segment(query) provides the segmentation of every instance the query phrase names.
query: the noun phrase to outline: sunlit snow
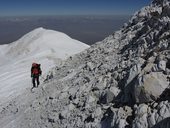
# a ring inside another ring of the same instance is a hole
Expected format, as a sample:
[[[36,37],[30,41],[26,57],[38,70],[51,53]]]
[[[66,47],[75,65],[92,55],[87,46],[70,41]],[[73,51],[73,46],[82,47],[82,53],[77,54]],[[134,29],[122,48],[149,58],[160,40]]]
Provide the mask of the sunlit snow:
[[[28,89],[32,87],[30,72],[32,62],[36,62],[41,64],[41,67],[44,75],[46,73],[57,64],[60,64],[63,60],[72,55],[82,51],[87,48],[89,47],[89,46],[85,44],[71,38],[65,34],[57,31],[49,30],[42,28],[38,28],[25,35],[21,38],[19,40],[7,45],[0,45],[0,104],[1,104],[19,95],[26,89]]]

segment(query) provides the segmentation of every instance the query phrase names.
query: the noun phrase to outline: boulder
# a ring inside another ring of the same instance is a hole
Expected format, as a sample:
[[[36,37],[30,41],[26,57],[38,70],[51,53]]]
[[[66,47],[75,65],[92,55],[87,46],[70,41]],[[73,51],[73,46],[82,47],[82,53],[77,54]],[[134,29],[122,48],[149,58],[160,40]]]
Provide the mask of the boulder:
[[[107,90],[107,91],[102,93],[99,100],[100,100],[100,103],[107,104],[112,102],[115,96],[114,93],[109,90]]]
[[[137,103],[142,103],[152,101],[157,99],[163,92],[168,86],[169,84],[167,81],[166,77],[163,73],[159,72],[151,72],[150,74],[146,74],[138,77],[136,82],[134,86],[134,93],[135,99]]]

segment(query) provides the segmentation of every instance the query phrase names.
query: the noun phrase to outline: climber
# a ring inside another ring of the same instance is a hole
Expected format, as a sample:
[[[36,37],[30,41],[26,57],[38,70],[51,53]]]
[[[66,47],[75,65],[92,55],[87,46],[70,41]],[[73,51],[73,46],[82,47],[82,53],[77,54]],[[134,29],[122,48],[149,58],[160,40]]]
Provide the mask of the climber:
[[[39,77],[42,73],[40,66],[42,65],[36,63],[32,63],[31,72],[32,81],[33,85],[32,89],[36,87],[37,87],[38,87],[39,83],[40,85],[39,78]],[[36,86],[36,82],[37,82],[37,86]]]

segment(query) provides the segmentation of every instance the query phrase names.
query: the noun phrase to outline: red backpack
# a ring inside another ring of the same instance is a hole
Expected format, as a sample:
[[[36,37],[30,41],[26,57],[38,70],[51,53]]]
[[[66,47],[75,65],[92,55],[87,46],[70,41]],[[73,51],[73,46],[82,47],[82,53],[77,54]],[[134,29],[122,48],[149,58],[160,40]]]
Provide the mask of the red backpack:
[[[40,69],[39,64],[35,63],[33,63],[32,66],[32,74],[36,75],[40,74],[39,69],[40,71],[39,67]]]

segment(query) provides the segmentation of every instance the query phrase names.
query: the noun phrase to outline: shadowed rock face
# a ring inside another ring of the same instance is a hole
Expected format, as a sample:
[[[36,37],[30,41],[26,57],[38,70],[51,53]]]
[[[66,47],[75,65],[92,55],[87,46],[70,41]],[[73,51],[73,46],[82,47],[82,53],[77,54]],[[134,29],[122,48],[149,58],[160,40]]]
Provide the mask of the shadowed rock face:
[[[152,127],[153,128],[166,128],[170,127],[170,117],[169,117],[167,118],[166,118],[161,121],[157,124]]]
[[[168,123],[166,123],[170,114],[170,100],[169,89],[170,85],[169,81],[170,75],[169,64],[170,56],[170,18],[168,12],[164,11],[165,6],[169,5],[170,1],[168,0],[161,1],[155,0],[152,4],[142,9],[133,16],[129,22],[121,29],[100,42],[93,45],[88,49],[81,53],[71,57],[67,60],[60,67],[56,67],[49,73],[53,73],[53,78],[48,80],[42,85],[42,87],[34,92],[29,100],[33,102],[25,103],[26,112],[23,113],[21,104],[17,99],[18,105],[11,104],[17,108],[19,108],[20,113],[13,122],[17,128],[23,127],[27,128],[32,127],[65,128],[68,127],[73,128],[77,127],[90,128],[123,128],[127,127],[138,128],[159,127],[161,125],[168,128]],[[9,117],[10,110],[9,107],[4,109],[8,112],[3,112],[1,118],[3,119]],[[26,93],[28,96],[29,92]]]

